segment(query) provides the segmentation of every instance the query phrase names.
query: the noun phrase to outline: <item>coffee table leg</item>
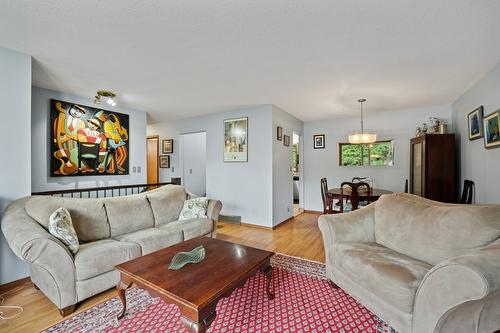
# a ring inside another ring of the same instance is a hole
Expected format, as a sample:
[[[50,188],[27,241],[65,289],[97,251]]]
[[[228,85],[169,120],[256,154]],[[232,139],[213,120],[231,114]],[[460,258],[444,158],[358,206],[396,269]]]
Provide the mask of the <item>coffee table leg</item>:
[[[216,313],[214,310],[211,314],[200,322],[195,322],[186,317],[182,315],[181,316],[181,322],[186,329],[187,329],[189,333],[205,333],[215,319],[216,317]]]
[[[131,283],[127,283],[123,281],[120,281],[118,285],[116,287],[117,292],[122,304],[122,311],[118,314],[117,319],[120,320],[124,315],[126,311],[126,290],[133,284]]]
[[[263,271],[266,275],[266,289],[267,295],[269,300],[273,300],[275,296],[273,292],[270,289],[270,285],[271,285],[273,269],[270,265],[263,269]]]

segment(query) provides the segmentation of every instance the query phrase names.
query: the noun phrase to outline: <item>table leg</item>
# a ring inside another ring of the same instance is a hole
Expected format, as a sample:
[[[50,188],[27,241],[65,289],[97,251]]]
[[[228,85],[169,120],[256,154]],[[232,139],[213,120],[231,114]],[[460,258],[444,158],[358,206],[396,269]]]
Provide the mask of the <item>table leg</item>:
[[[118,285],[116,287],[117,292],[122,304],[122,311],[118,314],[117,319],[120,320],[124,315],[126,311],[126,290],[132,285],[131,281],[130,283],[123,282],[125,281],[120,281]]]
[[[270,265],[268,266],[262,270],[266,275],[266,289],[267,295],[269,300],[273,300],[275,296],[273,292],[270,289],[270,285],[271,285],[273,269]]]
[[[186,328],[189,333],[205,333],[215,319],[216,317],[216,311],[213,311],[212,313],[201,321],[199,322],[195,322],[188,318],[182,315],[181,316],[181,321],[182,325]]]

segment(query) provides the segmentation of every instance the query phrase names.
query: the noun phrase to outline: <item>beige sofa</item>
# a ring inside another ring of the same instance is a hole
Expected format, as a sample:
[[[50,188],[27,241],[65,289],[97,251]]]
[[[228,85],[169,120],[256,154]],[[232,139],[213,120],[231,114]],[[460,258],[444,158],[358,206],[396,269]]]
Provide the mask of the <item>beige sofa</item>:
[[[33,282],[60,310],[63,315],[72,312],[76,303],[116,285],[119,280],[119,273],[114,269],[115,265],[198,236],[216,236],[218,215],[222,206],[220,201],[212,200],[208,204],[207,219],[177,220],[187,196],[183,188],[175,185],[169,185],[141,194],[122,197],[95,199],[80,199],[39,196],[27,197],[11,203],[3,214],[2,230],[12,250],[17,256],[30,264],[31,278]],[[57,239],[47,232],[49,216],[59,207],[65,207],[70,212],[80,243],[80,250],[74,255]]]
[[[334,215],[324,215],[319,218],[319,225],[324,240],[327,275],[332,282],[340,287],[399,332],[427,333],[432,332],[493,332],[500,329],[500,205],[479,206],[444,204],[407,194],[383,195],[376,203],[350,213]]]

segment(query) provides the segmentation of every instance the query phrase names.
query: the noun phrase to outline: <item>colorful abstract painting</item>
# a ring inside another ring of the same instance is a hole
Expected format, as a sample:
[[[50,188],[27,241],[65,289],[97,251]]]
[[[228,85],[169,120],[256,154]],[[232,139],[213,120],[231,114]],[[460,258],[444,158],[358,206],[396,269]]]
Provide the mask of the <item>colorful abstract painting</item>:
[[[129,115],[56,100],[51,100],[51,151],[50,156],[52,176],[112,175],[124,175],[129,174]]]

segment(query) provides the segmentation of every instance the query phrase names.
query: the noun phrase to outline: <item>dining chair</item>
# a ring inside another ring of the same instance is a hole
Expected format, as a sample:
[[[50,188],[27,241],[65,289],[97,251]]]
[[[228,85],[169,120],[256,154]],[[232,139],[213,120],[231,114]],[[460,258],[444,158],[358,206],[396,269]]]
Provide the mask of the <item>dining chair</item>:
[[[322,177],[321,182],[321,192],[323,204],[323,214],[330,214],[342,212],[340,210],[340,205],[338,201],[334,203],[332,198],[331,200],[328,194],[328,190],[327,179]]]
[[[373,189],[373,179],[370,177],[353,177],[351,181],[352,183],[356,183],[363,182],[368,183]]]
[[[472,204],[473,197],[475,188],[475,184],[473,181],[469,180],[464,180],[464,183],[462,195],[460,200],[460,204]]]
[[[366,176],[364,177],[353,177],[352,179],[352,183],[355,183],[364,182],[368,184],[369,184],[370,188],[373,188],[373,179],[370,177],[366,177]],[[362,200],[359,202],[359,206],[365,206],[369,204],[369,202],[364,200]]]
[[[368,183],[360,181],[355,183],[351,182],[343,182],[341,185],[340,206],[340,211],[345,212],[356,210],[360,207],[360,201],[364,201],[370,204],[371,193],[372,189]],[[350,199],[350,203],[346,203],[346,205],[344,208],[344,196]],[[344,194],[344,190],[350,187],[350,194]],[[360,189],[365,188],[364,194],[360,194]]]
[[[331,213],[331,210],[330,203],[328,199],[328,190],[327,179],[325,178],[321,178],[321,192],[323,204],[323,214],[327,214]]]

